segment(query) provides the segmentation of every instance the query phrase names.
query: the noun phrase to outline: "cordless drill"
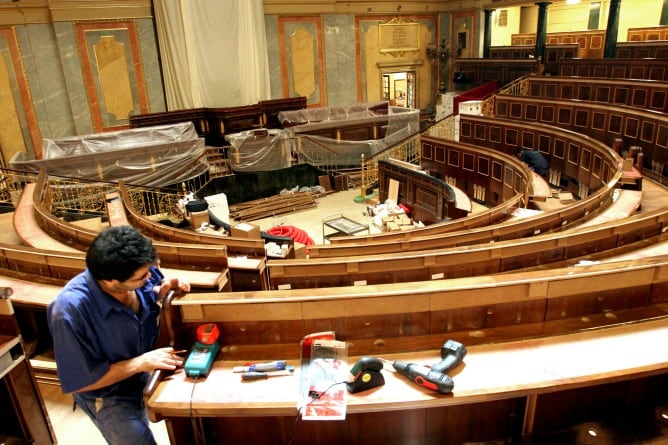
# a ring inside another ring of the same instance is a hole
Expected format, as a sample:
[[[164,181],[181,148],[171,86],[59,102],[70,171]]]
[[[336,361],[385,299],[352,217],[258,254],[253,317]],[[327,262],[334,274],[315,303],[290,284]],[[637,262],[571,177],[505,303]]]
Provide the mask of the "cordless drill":
[[[441,356],[442,360],[438,363],[430,366],[431,370],[443,373],[447,373],[463,361],[463,359],[467,352],[466,347],[462,344],[454,340],[449,339],[441,346]]]
[[[434,371],[428,367],[413,363],[408,363],[401,361],[396,361],[392,362],[388,361],[397,372],[405,376],[422,387],[445,394],[451,393],[454,387],[454,383],[452,379],[442,372]]]

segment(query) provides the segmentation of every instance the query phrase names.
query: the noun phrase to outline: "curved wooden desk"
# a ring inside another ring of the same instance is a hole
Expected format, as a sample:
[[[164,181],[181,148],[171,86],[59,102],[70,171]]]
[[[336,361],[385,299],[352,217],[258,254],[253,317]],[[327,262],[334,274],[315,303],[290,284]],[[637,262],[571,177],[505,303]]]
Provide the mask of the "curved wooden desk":
[[[554,423],[553,415],[584,402],[572,397],[573,390],[586,397],[586,404],[628,408],[630,398],[642,401],[646,393],[662,394],[663,402],[668,398],[668,349],[656,346],[668,342],[668,316],[649,321],[623,324],[571,334],[493,344],[471,346],[465,360],[450,374],[455,382],[454,394],[444,395],[426,390],[384,367],[385,385],[358,394],[347,394],[347,418],[344,422],[318,421],[296,423],[295,443],[346,444],[377,443],[383,439],[387,443],[455,443],[530,434],[543,431]],[[191,427],[191,417],[200,419],[199,426],[211,443],[234,443],[237,439],[250,443],[288,443],[297,413],[299,375],[278,377],[244,383],[230,368],[241,362],[217,361],[207,379],[195,382],[181,370],[160,384],[146,403],[153,420],[166,419],[172,444],[202,443]],[[382,358],[429,364],[440,361],[437,344],[432,351],[387,355]],[[351,367],[358,357],[349,357]],[[608,393],[602,385],[612,385]]]

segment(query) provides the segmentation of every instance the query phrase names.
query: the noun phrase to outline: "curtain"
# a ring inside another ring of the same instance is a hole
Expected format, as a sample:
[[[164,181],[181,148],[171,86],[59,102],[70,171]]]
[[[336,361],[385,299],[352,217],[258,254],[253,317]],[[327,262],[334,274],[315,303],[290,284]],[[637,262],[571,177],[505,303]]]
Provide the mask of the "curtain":
[[[168,110],[208,107],[227,107],[253,104],[271,97],[268,60],[262,0],[154,0],[155,17],[165,86],[165,92]]]

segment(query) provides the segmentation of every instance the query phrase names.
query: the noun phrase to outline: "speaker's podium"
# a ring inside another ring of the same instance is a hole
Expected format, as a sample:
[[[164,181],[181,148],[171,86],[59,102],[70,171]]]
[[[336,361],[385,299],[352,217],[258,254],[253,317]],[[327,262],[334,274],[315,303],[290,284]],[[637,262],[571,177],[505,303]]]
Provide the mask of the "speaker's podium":
[[[26,444],[45,445],[57,443],[44,402],[36,382],[33,371],[24,349],[12,304],[8,297],[13,293],[9,287],[0,288],[0,416],[3,420],[0,426],[0,439],[13,438],[23,440]]]

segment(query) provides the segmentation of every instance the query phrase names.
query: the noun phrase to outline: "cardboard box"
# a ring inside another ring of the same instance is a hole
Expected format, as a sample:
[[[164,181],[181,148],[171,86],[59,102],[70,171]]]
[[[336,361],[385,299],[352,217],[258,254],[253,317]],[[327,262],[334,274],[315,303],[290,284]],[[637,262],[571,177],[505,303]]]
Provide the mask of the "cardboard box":
[[[194,229],[199,229],[202,225],[202,223],[209,223],[209,215],[208,210],[204,210],[206,211],[191,212],[189,218],[191,227]]]
[[[396,218],[399,225],[412,225],[412,220],[405,214],[401,214],[396,216]]]
[[[243,222],[231,227],[231,236],[236,237],[252,239],[261,239],[260,226],[250,223]]]

